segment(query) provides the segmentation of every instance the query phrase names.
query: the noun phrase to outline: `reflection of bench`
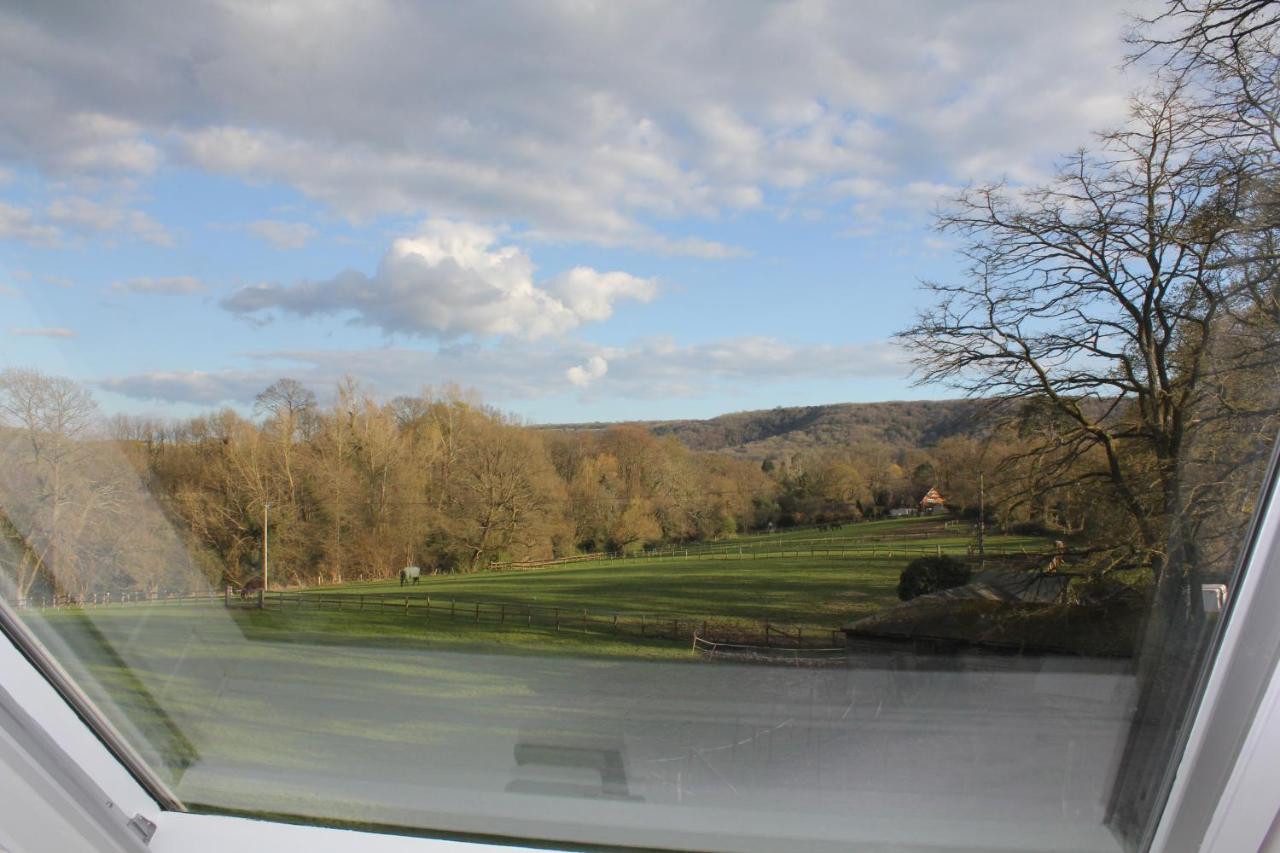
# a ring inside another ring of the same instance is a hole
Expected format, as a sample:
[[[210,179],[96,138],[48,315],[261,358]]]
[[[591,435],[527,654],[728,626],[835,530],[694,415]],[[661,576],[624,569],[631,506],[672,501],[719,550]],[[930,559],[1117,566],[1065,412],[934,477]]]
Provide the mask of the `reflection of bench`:
[[[561,744],[520,742],[513,748],[516,766],[551,770],[550,775],[557,775],[554,770],[585,771],[599,775],[599,784],[560,779],[517,779],[505,786],[508,793],[527,793],[585,797],[604,797],[637,800],[642,799],[629,794],[623,752],[620,745],[606,748]]]

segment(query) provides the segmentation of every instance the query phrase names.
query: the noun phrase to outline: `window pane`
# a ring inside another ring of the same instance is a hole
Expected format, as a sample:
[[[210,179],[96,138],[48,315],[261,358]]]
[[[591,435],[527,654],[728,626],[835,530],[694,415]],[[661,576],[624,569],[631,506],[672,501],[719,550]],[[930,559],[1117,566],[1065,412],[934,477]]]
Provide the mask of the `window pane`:
[[[0,11],[5,66],[17,80],[0,141],[0,309],[0,597],[185,808],[410,833],[668,849],[845,850],[852,846],[1133,851],[1147,844],[1238,575],[1279,425],[1274,15],[1264,3],[1236,15],[1178,2],[1139,27],[1113,9],[916,4],[888,7],[674,5],[255,8]]]

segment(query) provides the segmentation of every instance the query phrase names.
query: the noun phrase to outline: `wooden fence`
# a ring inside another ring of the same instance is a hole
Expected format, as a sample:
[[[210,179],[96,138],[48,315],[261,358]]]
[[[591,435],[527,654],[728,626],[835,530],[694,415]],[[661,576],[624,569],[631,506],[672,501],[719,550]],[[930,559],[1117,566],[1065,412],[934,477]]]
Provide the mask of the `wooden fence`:
[[[614,553],[579,555],[543,561],[526,561],[490,564],[488,570],[501,572],[536,569],[551,566],[603,561],[632,560],[679,561],[689,559],[720,560],[752,560],[803,557],[857,557],[886,558],[943,555],[973,557],[978,555],[977,546],[971,543],[927,546],[900,545],[893,542],[864,544],[854,543],[845,544],[816,541],[785,545],[773,550],[761,550],[745,547],[708,549],[688,548],[645,552],[632,554]],[[1020,557],[1052,559],[1057,551],[1030,549],[1023,545],[990,544],[984,549],[987,557]]]
[[[975,557],[979,554],[976,544],[959,544],[924,546],[901,545],[894,543],[849,544],[812,542],[808,544],[786,545],[773,550],[762,550],[745,548],[708,550],[684,549],[628,555],[609,554],[604,559],[612,560],[627,559],[679,560],[690,559],[723,560],[753,560],[788,557],[843,557],[860,556],[876,558],[910,557],[929,555],[943,555]],[[987,557],[1018,556],[1051,559],[1057,551],[1030,549],[1023,545],[995,544],[984,547]],[[566,558],[556,562],[561,563],[576,562],[576,558]]]
[[[715,639],[695,633],[692,640],[692,652],[711,661],[716,659],[768,663],[787,663],[797,666],[835,666],[846,665],[848,659],[846,647],[842,644],[823,647],[784,646],[731,642]]]
[[[843,643],[843,635],[839,629],[776,623],[770,621],[710,620],[688,615],[594,610],[576,607],[444,598],[423,594],[372,593],[368,594],[345,594],[266,591],[244,600],[234,596],[227,596],[226,605],[233,607],[259,607],[270,610],[323,610],[395,615],[426,620],[435,619],[515,628],[524,627],[550,628],[554,631],[572,631],[689,642],[696,636],[714,635],[718,638],[782,649],[823,647]]]
[[[60,594],[20,598],[15,603],[19,609],[114,607],[124,605],[140,605],[223,604],[225,596],[224,592],[210,590],[205,592],[175,592],[171,591],[145,592],[136,591],[91,593],[83,595]]]
[[[544,560],[537,560],[494,562],[488,564],[487,570],[496,572],[515,571],[551,566],[606,559],[611,558],[612,554],[605,552],[593,552],[595,553],[582,554]]]

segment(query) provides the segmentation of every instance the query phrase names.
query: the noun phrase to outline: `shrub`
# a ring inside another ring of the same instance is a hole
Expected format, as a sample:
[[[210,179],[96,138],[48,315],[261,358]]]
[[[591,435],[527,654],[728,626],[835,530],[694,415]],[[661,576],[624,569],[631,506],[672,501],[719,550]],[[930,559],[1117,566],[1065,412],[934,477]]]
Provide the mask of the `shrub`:
[[[946,555],[920,557],[910,561],[901,574],[897,590],[899,600],[908,601],[918,596],[964,585],[970,580],[971,572],[967,565]]]
[[[1015,535],[1042,536],[1053,535],[1053,532],[1042,523],[1037,521],[1022,521],[1009,525],[1008,532]]]

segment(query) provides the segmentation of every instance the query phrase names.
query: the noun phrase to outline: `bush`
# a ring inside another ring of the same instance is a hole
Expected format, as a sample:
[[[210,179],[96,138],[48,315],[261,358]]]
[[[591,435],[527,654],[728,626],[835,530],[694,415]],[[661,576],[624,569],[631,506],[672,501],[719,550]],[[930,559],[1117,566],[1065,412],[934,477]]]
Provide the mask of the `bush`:
[[[969,582],[971,571],[967,565],[946,555],[920,557],[911,561],[901,573],[897,593],[900,600],[907,601],[919,596],[964,585]]]
[[[1038,536],[1045,536],[1054,535],[1054,531],[1051,530],[1042,523],[1035,521],[1022,521],[1009,525],[1008,532],[1015,535]]]

